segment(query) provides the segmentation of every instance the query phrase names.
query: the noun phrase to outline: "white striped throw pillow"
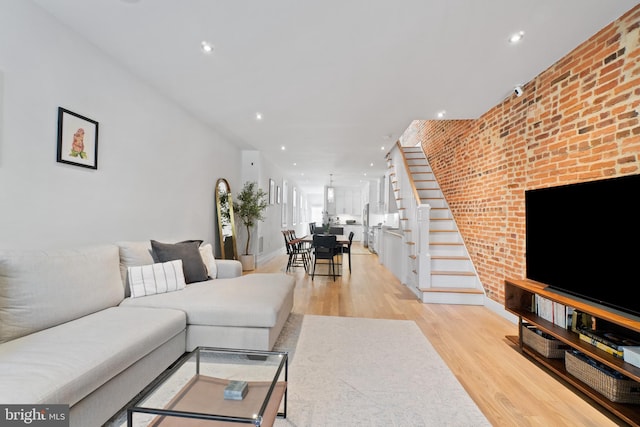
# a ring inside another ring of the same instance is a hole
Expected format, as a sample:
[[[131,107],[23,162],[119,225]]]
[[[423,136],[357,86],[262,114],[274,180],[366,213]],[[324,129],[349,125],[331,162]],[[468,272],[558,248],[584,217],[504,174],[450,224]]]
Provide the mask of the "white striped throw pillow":
[[[131,298],[135,298],[145,296],[176,291],[184,289],[186,285],[184,275],[182,264],[182,260],[173,260],[168,262],[149,265],[128,267],[128,278],[131,294]]]

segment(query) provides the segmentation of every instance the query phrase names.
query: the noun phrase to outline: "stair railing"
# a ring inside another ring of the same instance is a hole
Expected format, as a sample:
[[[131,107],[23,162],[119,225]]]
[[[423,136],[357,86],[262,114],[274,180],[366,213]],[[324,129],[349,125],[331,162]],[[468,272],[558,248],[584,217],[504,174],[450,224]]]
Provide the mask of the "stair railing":
[[[389,159],[395,174],[393,188],[396,195],[396,203],[401,216],[400,226],[403,231],[403,246],[405,250],[403,256],[407,261],[403,268],[406,285],[413,289],[415,293],[419,293],[421,288],[427,288],[431,286],[431,259],[429,249],[430,205],[422,202],[410,169],[408,161],[398,141],[389,153]]]

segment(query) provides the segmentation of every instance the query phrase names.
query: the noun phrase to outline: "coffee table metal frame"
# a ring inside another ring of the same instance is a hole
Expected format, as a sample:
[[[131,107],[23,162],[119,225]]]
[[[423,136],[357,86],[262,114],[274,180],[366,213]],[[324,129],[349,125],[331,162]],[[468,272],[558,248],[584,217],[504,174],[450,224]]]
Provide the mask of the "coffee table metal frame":
[[[209,347],[198,347],[191,352],[187,352],[159,376],[137,396],[127,408],[127,426],[133,426],[133,413],[142,413],[153,414],[161,416],[180,417],[194,419],[252,424],[259,427],[262,425],[263,417],[280,376],[284,370],[284,382],[288,384],[288,352],[266,351]],[[214,352],[243,355],[250,359],[258,360],[271,356],[280,356],[281,360],[260,409],[253,418],[180,411],[176,410],[145,407],[137,405],[147,398],[157,389],[161,386],[189,360],[195,355],[196,361],[196,375],[200,374],[200,354],[201,350]],[[283,411],[277,413],[278,417],[286,418],[287,408],[287,387],[285,387],[283,399]]]

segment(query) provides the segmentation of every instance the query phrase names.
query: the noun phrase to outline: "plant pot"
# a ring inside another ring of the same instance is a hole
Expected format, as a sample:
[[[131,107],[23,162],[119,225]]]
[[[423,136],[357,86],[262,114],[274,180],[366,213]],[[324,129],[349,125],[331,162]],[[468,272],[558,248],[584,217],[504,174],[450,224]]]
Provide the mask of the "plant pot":
[[[255,256],[253,255],[241,255],[240,254],[239,259],[242,265],[242,270],[245,271],[250,271],[255,269]]]

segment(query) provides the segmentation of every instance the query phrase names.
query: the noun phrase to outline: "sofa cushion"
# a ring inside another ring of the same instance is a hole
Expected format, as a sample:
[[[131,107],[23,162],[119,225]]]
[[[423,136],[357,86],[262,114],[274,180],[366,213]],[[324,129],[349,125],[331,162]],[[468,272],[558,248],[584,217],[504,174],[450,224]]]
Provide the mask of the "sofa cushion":
[[[65,250],[35,251],[0,251],[0,343],[36,332],[109,307],[118,305],[124,297],[124,293],[119,268],[119,253],[116,245],[102,245],[97,246]]]
[[[180,292],[147,296],[133,299],[129,298],[122,301],[121,306],[171,308],[183,310],[187,315],[187,324],[193,325],[237,326],[248,327],[272,327],[276,324],[278,313],[289,295],[295,287],[295,278],[286,274],[274,273],[256,273],[235,278],[211,280],[205,282],[193,283]]]
[[[157,263],[150,265],[128,267],[128,274],[131,296],[133,298],[162,293],[178,291],[183,289],[186,285],[181,260],[176,260],[163,263]]]
[[[151,243],[148,241],[123,241],[115,242],[119,249],[120,261],[120,269],[122,281],[125,287],[125,296],[130,296],[130,287],[128,286],[127,267],[132,266],[136,266],[149,265],[155,262],[152,255]]]
[[[216,278],[230,278],[242,276],[242,265],[240,261],[236,260],[216,259],[217,274]]]
[[[215,258],[213,254],[213,248],[210,243],[200,246],[199,251],[206,268],[209,279],[217,279],[217,264]]]
[[[0,401],[4,404],[19,404],[32,403],[53,404],[57,403],[73,405],[140,359],[183,331],[185,327],[185,314],[178,310],[113,307],[0,345],[0,370],[2,377],[0,384]]]
[[[185,280],[187,284],[197,282],[208,280],[207,271],[199,251],[199,247],[202,241],[187,241],[170,244],[151,240],[151,246],[154,256],[158,262],[166,262],[179,259],[182,260]]]

